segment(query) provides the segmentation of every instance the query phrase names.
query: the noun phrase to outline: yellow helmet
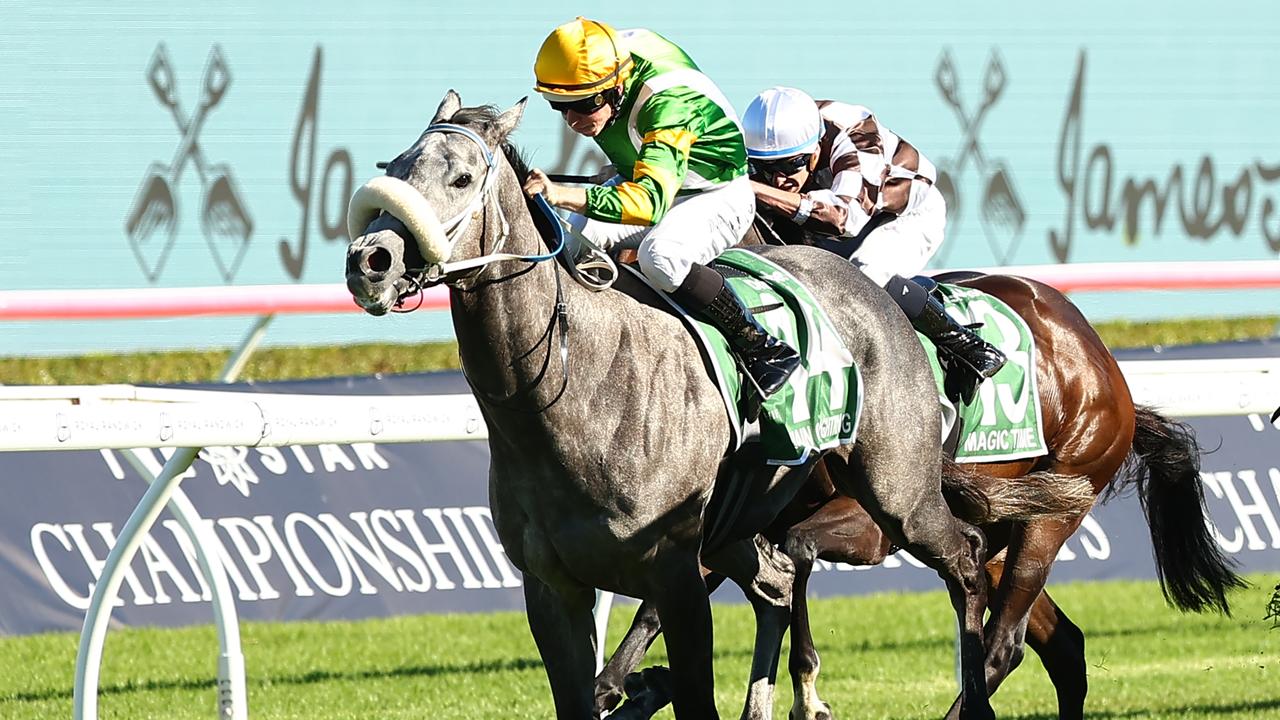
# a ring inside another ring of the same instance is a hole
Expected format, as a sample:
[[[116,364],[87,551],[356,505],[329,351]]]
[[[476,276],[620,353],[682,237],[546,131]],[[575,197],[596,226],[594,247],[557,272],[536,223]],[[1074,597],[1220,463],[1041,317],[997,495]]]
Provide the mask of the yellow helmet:
[[[623,84],[629,75],[632,63],[630,55],[619,43],[616,30],[604,23],[579,17],[572,21],[555,28],[542,44],[535,61],[536,91],[552,102],[566,102],[588,98]]]

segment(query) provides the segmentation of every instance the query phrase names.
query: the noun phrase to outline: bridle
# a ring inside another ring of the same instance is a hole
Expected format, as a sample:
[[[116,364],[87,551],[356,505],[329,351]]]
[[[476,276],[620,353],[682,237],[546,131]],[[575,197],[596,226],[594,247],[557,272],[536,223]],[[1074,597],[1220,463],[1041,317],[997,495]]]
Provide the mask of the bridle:
[[[525,273],[538,264],[557,257],[567,247],[563,224],[542,195],[535,196],[534,203],[552,222],[555,232],[555,247],[546,253],[526,255],[500,251],[510,237],[510,226],[500,203],[493,202],[498,174],[498,157],[477,133],[465,126],[449,123],[434,123],[423,134],[441,133],[458,134],[470,140],[479,148],[486,163],[485,175],[478,191],[459,213],[438,225],[440,233],[432,236],[430,241],[443,244],[440,260],[428,260],[423,268],[404,272],[410,287],[398,294],[396,306],[402,306],[405,298],[418,293],[419,289],[445,284],[454,292],[470,293],[477,289],[479,276],[494,263],[512,261],[529,263],[529,267],[503,277],[487,281],[484,285],[502,282]],[[567,311],[560,274],[553,269],[556,285],[555,305],[545,331],[530,351],[512,361],[511,366],[524,359],[541,343],[547,341],[547,352],[539,372],[529,385],[517,388],[505,397],[491,395],[482,390],[462,371],[475,395],[489,405],[512,411],[536,414],[550,407],[564,394],[568,380],[568,334]],[[490,205],[494,206],[500,230],[493,252],[464,260],[447,261],[456,244],[477,217],[488,215]],[[409,199],[412,204],[425,200],[418,191],[399,179],[382,176],[374,179],[358,190],[352,200],[352,221],[352,235],[363,230],[353,229],[369,214],[370,204],[388,196],[411,194]],[[517,399],[534,391],[545,378],[552,356],[551,335],[559,328],[559,353],[562,369],[562,384],[556,395],[544,405],[532,410],[513,404]],[[400,218],[422,245],[422,239],[414,229],[422,224],[409,218]],[[369,195],[368,200],[361,200],[364,193]]]
[[[464,260],[430,262],[418,273],[422,288],[444,283],[460,290],[455,284],[456,278],[473,279],[488,266],[499,261],[522,261],[534,264],[555,258],[566,246],[563,232],[558,233],[558,245],[552,250],[543,254],[525,255],[501,252],[510,235],[510,227],[500,203],[493,203],[497,214],[500,230],[493,252]],[[423,134],[442,133],[459,134],[469,139],[479,148],[486,163],[485,175],[478,191],[468,204],[455,216],[442,224],[447,244],[446,258],[450,256],[454,247],[476,217],[487,213],[498,175],[498,154],[494,153],[477,133],[465,126],[448,123],[437,123],[428,127]],[[535,202],[546,204],[545,199],[539,196]],[[554,216],[547,205],[545,211]]]

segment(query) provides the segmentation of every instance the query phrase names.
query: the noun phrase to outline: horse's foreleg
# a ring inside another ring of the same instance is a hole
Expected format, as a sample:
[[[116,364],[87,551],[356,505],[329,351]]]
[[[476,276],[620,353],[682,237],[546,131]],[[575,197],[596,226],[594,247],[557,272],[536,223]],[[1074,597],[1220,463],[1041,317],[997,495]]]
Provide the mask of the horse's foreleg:
[[[592,694],[592,681],[595,665],[595,633],[592,613],[595,597],[592,588],[574,589],[568,592],[554,590],[532,574],[525,573],[523,579],[527,619],[550,683],[558,720],[587,720],[595,718]]]
[[[874,565],[882,562],[891,546],[888,539],[861,506],[851,498],[837,497],[829,501],[808,518],[788,530],[782,547],[795,564],[795,580],[792,593],[791,638],[789,669],[793,685],[793,706],[790,712],[790,720],[830,720],[831,707],[819,697],[816,684],[820,668],[820,660],[812,635],[807,606],[807,584],[815,560],[819,557],[825,560],[860,565]]]
[[[655,608],[651,602],[645,601],[639,606],[628,631],[596,679],[595,692],[596,712],[600,714],[615,709],[623,698],[625,689],[633,686],[646,687],[648,678],[656,675],[630,677],[661,630],[661,625]],[[716,573],[707,573],[706,580],[708,592],[714,591],[724,580],[724,576]],[[642,690],[653,693],[657,699],[663,691],[659,686]],[[670,700],[668,695],[655,710],[665,706]],[[627,690],[626,695],[631,696],[636,694]]]
[[[595,684],[595,707],[598,715],[616,708],[623,698],[625,678],[637,667],[641,659],[660,631],[660,624],[657,612],[653,605],[646,601],[639,606],[628,631],[596,679]]]
[[[772,716],[773,695],[781,643],[790,619],[794,572],[793,562],[762,536],[757,534],[752,540],[735,543],[703,558],[707,567],[731,578],[741,586],[752,605],[756,621],[755,643],[747,696],[741,718],[745,720],[766,720]]]
[[[696,557],[674,559],[667,563],[668,569],[649,591],[649,599],[653,602],[662,625],[671,669],[672,701],[676,717],[680,720],[704,719],[715,720],[718,716],[714,699],[714,677],[712,663],[713,632],[709,596]]]

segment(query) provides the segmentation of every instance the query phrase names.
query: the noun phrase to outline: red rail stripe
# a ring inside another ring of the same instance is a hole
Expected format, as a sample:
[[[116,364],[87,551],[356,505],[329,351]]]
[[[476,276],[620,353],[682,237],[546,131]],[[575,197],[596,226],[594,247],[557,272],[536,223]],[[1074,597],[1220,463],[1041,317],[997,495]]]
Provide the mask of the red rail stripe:
[[[0,320],[111,319],[163,318],[194,316],[222,316],[303,313],[335,313],[360,312],[345,285],[340,283],[312,285],[267,285],[178,288],[53,290],[0,292]],[[448,309],[448,290],[438,286],[422,293],[422,308],[433,310]],[[411,298],[405,302],[412,307],[417,301]]]
[[[196,316],[238,316],[271,314],[360,312],[343,283],[326,284],[233,286],[176,288],[43,290],[0,291],[0,321],[39,320],[164,318]],[[1146,263],[1087,263],[976,268],[980,271],[1019,275],[1036,279],[1068,292],[1106,292],[1135,290],[1280,289],[1280,261],[1241,261]],[[438,286],[422,293],[422,309],[441,310],[448,309],[448,290]],[[405,302],[411,306],[418,301],[411,299]]]

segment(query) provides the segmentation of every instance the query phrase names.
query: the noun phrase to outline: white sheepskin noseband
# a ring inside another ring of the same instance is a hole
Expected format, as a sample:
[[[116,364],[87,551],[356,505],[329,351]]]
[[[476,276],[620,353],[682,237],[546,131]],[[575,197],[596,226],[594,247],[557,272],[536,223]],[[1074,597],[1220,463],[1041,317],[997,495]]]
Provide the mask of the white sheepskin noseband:
[[[439,263],[448,259],[452,249],[439,219],[426,198],[415,188],[403,180],[384,175],[373,178],[355,192],[350,202],[348,212],[348,235],[353,240],[363,234],[368,226],[381,212],[386,211],[402,222],[414,237],[422,257],[429,263]]]

